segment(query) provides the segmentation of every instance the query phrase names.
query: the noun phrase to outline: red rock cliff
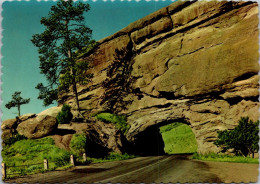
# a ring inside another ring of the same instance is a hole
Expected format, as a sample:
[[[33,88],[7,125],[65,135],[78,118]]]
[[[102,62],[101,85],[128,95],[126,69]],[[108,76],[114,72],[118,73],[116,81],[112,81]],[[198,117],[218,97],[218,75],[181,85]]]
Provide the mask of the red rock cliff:
[[[234,127],[241,116],[248,116],[255,121],[259,118],[258,83],[259,78],[258,73],[259,69],[258,60],[258,5],[254,2],[243,2],[213,1],[209,2],[189,1],[178,1],[147,16],[135,22],[118,32],[102,40],[96,52],[90,56],[93,60],[93,67],[91,71],[94,75],[92,82],[86,86],[79,86],[79,99],[82,112],[85,116],[100,111],[110,111],[126,115],[128,122],[131,126],[127,136],[128,140],[134,143],[138,152],[155,151],[150,144],[151,140],[156,144],[156,134],[159,126],[178,121],[184,122],[191,126],[198,142],[198,152],[218,151],[213,142],[217,135],[216,131]],[[71,92],[60,96],[60,104],[65,102],[74,105]]]

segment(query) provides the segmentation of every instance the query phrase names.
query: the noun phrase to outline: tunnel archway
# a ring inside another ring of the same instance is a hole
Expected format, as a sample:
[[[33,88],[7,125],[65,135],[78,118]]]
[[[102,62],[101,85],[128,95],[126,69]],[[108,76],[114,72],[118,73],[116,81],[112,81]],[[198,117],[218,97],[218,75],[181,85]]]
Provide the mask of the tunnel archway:
[[[162,155],[166,154],[164,151],[164,143],[159,127],[161,126],[155,125],[154,125],[147,128],[136,136],[135,139],[133,147],[133,150],[134,154],[142,156],[149,156]]]
[[[163,122],[150,126],[140,133],[135,136],[135,140],[133,146],[133,153],[137,155],[144,156],[150,156],[170,154],[187,153],[197,152],[197,142],[194,134],[188,122],[179,120],[175,121],[171,121]]]
[[[198,145],[194,134],[190,126],[184,123],[179,122],[176,122],[163,126],[160,127],[160,132],[162,135],[164,143],[164,150],[166,154],[175,154],[192,153],[197,152]]]

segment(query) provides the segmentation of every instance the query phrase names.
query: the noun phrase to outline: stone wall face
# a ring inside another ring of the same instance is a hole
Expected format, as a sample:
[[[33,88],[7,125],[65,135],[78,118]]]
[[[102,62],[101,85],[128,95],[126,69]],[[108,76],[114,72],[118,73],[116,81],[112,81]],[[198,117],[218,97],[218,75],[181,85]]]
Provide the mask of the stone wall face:
[[[197,139],[199,152],[218,151],[213,143],[219,130],[234,128],[241,116],[247,116],[256,121],[259,117],[258,111],[259,107],[258,44],[258,4],[253,2],[241,2],[213,1],[209,2],[189,1],[179,1],[131,24],[122,30],[100,41],[100,45],[94,54],[85,58],[93,58],[93,67],[91,71],[94,75],[93,81],[86,86],[79,86],[79,98],[82,111],[86,116],[101,111],[107,110],[127,116],[128,122],[131,126],[127,136],[128,141],[136,142],[138,136],[148,128],[154,126],[158,126],[177,121],[181,121],[190,125]],[[68,103],[75,106],[71,93],[60,95],[60,103]]]

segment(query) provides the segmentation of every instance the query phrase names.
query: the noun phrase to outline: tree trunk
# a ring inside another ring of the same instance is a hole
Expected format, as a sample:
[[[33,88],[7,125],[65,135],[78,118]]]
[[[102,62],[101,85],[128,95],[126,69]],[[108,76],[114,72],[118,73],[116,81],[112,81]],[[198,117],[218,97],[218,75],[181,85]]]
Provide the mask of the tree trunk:
[[[76,83],[74,76],[75,75],[73,70],[71,67],[71,74],[73,77],[72,78],[73,92],[75,96],[75,100],[77,108],[77,110],[80,114],[80,109],[79,104],[78,95]],[[71,50],[68,50],[68,55],[70,59],[71,57]]]
[[[242,151],[240,149],[239,152],[243,157],[246,157]]]
[[[20,104],[17,105],[18,109],[18,117],[20,117]]]
[[[72,66],[70,70],[72,77],[73,92],[75,96],[75,100],[77,108],[78,113],[80,114],[80,110],[78,96],[77,88],[75,79],[74,75],[75,77],[75,74],[72,67],[74,66]],[[72,59],[72,53],[71,48],[68,48],[68,58],[71,59]],[[65,21],[66,29],[68,32],[68,20]],[[66,40],[67,38],[70,42],[70,38],[68,34],[66,37],[67,37]]]
[[[76,84],[75,79],[73,79],[73,90],[75,97],[75,101],[77,106],[77,110],[80,114],[80,109],[78,97],[77,87]]]
[[[73,92],[75,96],[75,101],[77,106],[77,110],[80,114],[80,109],[79,104],[78,95],[76,83],[75,79],[74,75],[75,76],[73,69],[71,67],[71,74],[73,77],[72,78]],[[71,55],[71,51],[69,48],[68,53],[69,58],[73,57],[71,56],[72,54]]]

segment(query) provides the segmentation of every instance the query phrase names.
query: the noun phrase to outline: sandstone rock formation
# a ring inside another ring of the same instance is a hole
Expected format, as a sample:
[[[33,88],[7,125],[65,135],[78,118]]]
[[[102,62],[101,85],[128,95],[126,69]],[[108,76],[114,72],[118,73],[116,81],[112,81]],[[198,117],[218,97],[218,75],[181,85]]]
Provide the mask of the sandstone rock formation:
[[[49,136],[53,139],[56,146],[62,149],[64,149],[68,151],[70,151],[70,147],[69,147],[71,139],[72,139],[73,134],[68,134],[62,135],[57,134]]]
[[[85,86],[79,86],[79,97],[81,110],[86,117],[96,112],[108,110],[117,113],[126,115],[131,127],[126,138],[133,143],[135,152],[144,153],[147,149],[156,150],[149,141],[148,136],[153,137],[155,141],[160,126],[178,121],[189,124],[195,134],[198,144],[198,152],[218,151],[213,142],[216,138],[217,130],[229,129],[234,127],[241,116],[248,116],[255,121],[259,118],[258,83],[259,78],[258,73],[259,69],[258,62],[258,6],[256,2],[214,1],[178,1],[135,22],[118,32],[100,41],[100,45],[93,54],[82,59],[93,58],[93,68],[90,72],[94,74],[92,82]],[[65,103],[75,106],[72,93],[60,94],[60,104]]]
[[[61,106],[59,107],[52,107],[45,110],[39,113],[38,116],[44,115],[48,115],[56,118],[59,112],[61,111],[62,107]]]
[[[114,124],[106,123],[99,121],[94,118],[89,118],[88,123],[84,123],[72,122],[69,124],[57,124],[55,115],[58,108],[50,108],[38,114],[27,114],[23,115],[18,118],[14,119],[10,119],[3,121],[1,126],[2,132],[2,140],[4,144],[12,137],[18,134],[23,135],[29,139],[33,139],[42,138],[47,136],[51,137],[54,141],[56,146],[66,150],[70,150],[70,142],[72,137],[74,133],[85,134],[87,137],[87,156],[96,157],[98,158],[107,156],[110,152],[124,153],[131,149],[125,137],[122,132],[117,129]]]
[[[28,119],[36,117],[37,115],[32,113],[28,113],[28,114],[21,115],[19,118],[19,122],[24,121]]]
[[[16,129],[17,125],[18,125],[18,123],[17,119],[9,119],[4,121],[3,120],[1,127],[1,128],[3,131],[9,129]]]
[[[70,150],[69,146],[73,133],[84,134],[87,136],[87,147],[86,152],[87,156],[100,158],[105,156],[111,152],[123,153],[129,150],[128,142],[124,136],[120,131],[116,129],[115,125],[108,123],[101,122],[96,120],[89,123],[79,123],[73,122],[69,125],[70,124],[58,124],[58,128],[55,132],[55,135],[50,136],[54,139],[56,145],[61,148],[68,150]]]
[[[36,114],[31,114],[25,114],[19,117],[17,117],[14,119],[9,119],[2,122],[1,128],[2,132],[2,136],[1,136],[3,144],[5,144],[10,138],[16,136],[18,132],[17,133],[17,128],[20,123],[29,119],[32,118],[36,117]]]
[[[32,138],[41,138],[51,133],[55,130],[57,129],[58,124],[56,118],[53,117],[48,115],[42,115],[32,118],[28,119],[20,123],[17,127],[17,129],[16,129],[19,134],[31,139]]]

